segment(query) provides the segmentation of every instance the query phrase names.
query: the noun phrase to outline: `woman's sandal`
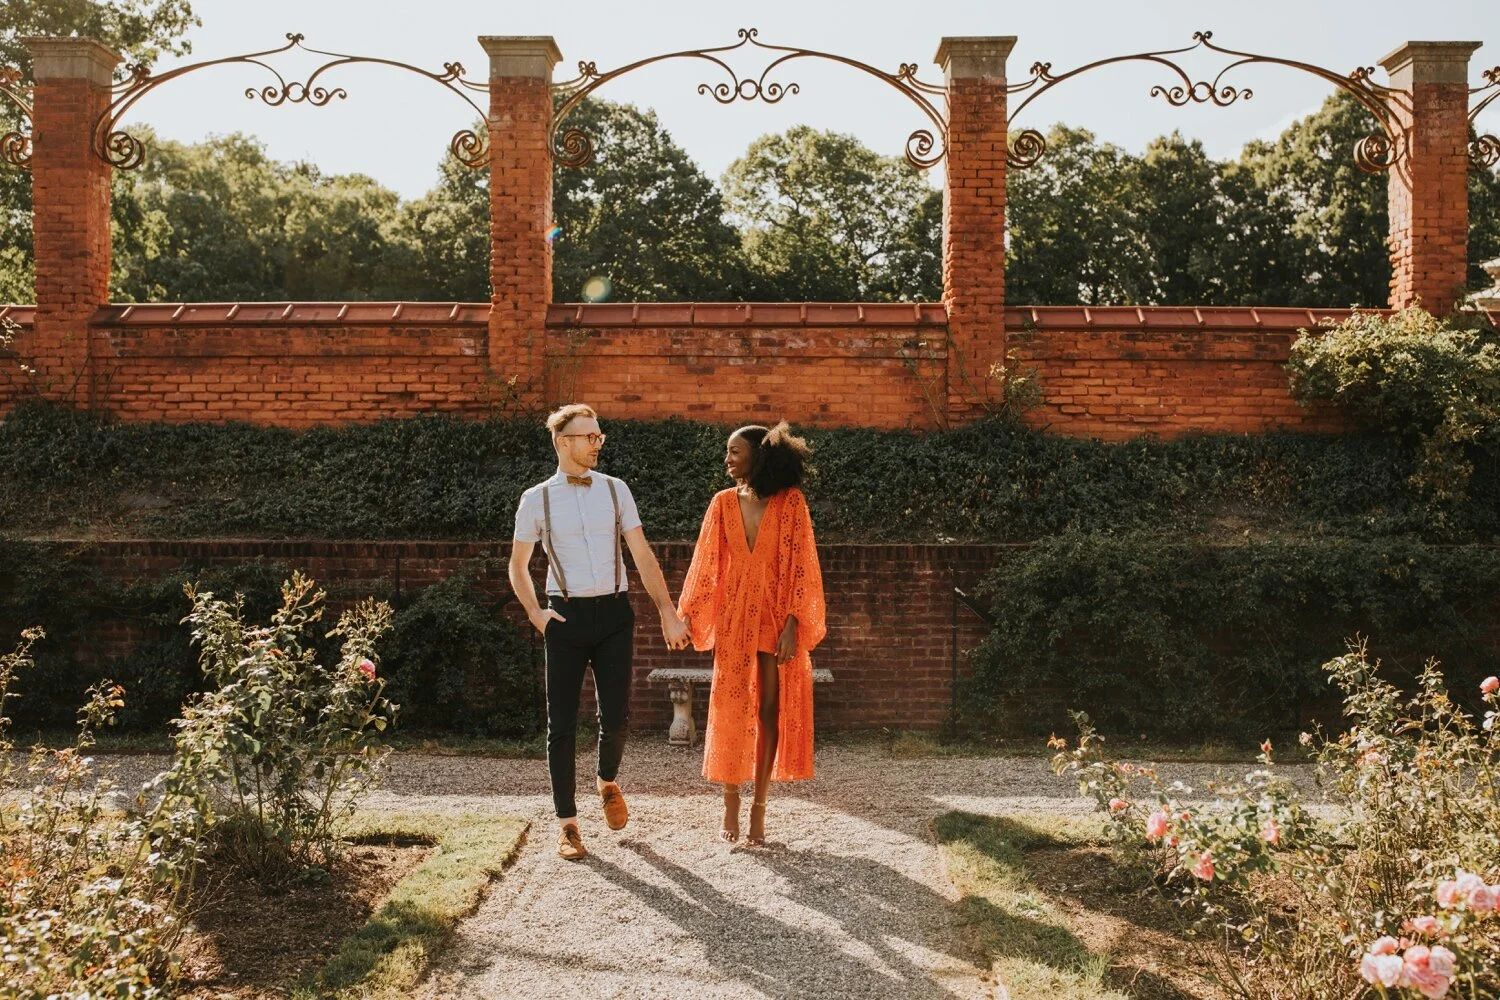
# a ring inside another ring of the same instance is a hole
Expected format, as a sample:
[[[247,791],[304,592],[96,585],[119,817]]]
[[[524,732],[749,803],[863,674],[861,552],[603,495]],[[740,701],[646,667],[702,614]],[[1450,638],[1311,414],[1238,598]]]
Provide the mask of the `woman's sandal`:
[[[747,846],[758,847],[764,846],[766,842],[764,834],[764,816],[766,805],[766,800],[753,800],[750,809],[750,826],[753,831],[758,824],[761,829],[761,835],[747,834],[745,841]]]
[[[718,834],[718,839],[727,844],[735,844],[739,841],[738,820],[740,797],[738,791],[731,794],[726,792],[724,796],[727,816],[729,810],[729,802],[733,802],[734,823],[735,829],[729,829],[727,824],[722,826]]]

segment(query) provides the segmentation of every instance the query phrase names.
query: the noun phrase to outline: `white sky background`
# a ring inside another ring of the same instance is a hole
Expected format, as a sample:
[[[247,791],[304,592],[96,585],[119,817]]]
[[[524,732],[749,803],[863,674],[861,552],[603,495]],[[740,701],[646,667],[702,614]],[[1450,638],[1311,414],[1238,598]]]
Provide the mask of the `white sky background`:
[[[1190,45],[1194,30],[1212,29],[1216,45],[1313,63],[1342,73],[1377,61],[1407,39],[1485,41],[1471,63],[1471,83],[1500,61],[1500,0],[1075,0],[1071,2],[762,0],[735,4],[688,0],[421,1],[353,0],[193,0],[203,25],[190,34],[193,62],[277,47],[288,31],[303,32],[308,47],[393,59],[438,72],[445,61],[460,61],[472,80],[485,81],[489,69],[478,35],[553,35],[563,54],[555,78],[573,78],[579,60],[593,60],[602,72],[650,55],[733,44],[739,27],[757,27],[761,42],[833,52],[893,73],[902,62],[918,62],[922,79],[943,82],[933,56],[943,35],[1017,35],[1007,71],[1012,82],[1024,80],[1033,61],[1051,61],[1053,74],[1105,57]],[[212,133],[247,132],[258,136],[276,159],[307,159],[329,173],[364,172],[411,199],[431,187],[451,134],[472,122],[474,112],[457,97],[417,75],[376,67],[346,67],[322,79],[347,89],[349,98],[319,109],[297,104],[272,109],[243,95],[275,79],[253,66],[234,65],[197,72],[147,95],[125,121],[149,122],[165,138],[195,142]],[[826,61],[796,60],[771,78],[802,87],[776,105],[739,102],[726,106],[696,92],[698,83],[720,83],[722,73],[701,60],[670,60],[607,83],[596,95],[655,109],[672,137],[715,179],[757,136],[802,123],[852,134],[878,152],[900,155],[908,134],[927,121],[900,93],[871,77]],[[1255,92],[1228,109],[1193,105],[1179,110],[1147,94],[1152,85],[1178,82],[1166,68],[1131,64],[1087,73],[1042,95],[1015,124],[1045,129],[1057,121],[1086,128],[1133,151],[1173,128],[1203,141],[1210,156],[1231,158],[1249,138],[1269,138],[1319,105],[1332,89],[1314,76],[1284,68],[1256,66],[1235,70],[1224,82]],[[1179,60],[1194,78],[1211,78],[1228,59],[1197,53]],[[771,55],[753,50],[729,58],[741,76],[757,76]],[[303,79],[317,61],[279,56],[274,64],[288,80]],[[1483,130],[1500,133],[1499,100],[1479,122]],[[162,60],[158,74],[179,61]]]

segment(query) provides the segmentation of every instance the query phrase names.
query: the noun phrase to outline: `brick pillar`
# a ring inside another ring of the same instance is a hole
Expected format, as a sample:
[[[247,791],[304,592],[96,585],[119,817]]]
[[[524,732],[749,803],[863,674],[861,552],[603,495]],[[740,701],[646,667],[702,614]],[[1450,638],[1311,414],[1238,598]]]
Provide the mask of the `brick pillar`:
[[[109,103],[111,76],[121,57],[95,40],[80,38],[29,38],[24,41],[33,57],[33,149],[30,165],[33,189],[36,315],[25,358],[36,368],[41,388],[51,398],[92,405],[89,320],[98,308],[107,304],[111,261],[110,214],[110,166],[92,151],[92,128]]]
[[[523,402],[534,405],[543,402],[546,381],[545,340],[546,309],[551,299],[552,249],[546,237],[551,224],[552,170],[550,135],[552,120],[551,75],[561,55],[553,39],[546,36],[510,37],[486,36],[478,39],[490,57],[490,86],[491,310],[489,322],[489,361],[494,374],[503,379],[514,377]]]
[[[1468,63],[1479,42],[1408,42],[1381,61],[1390,76],[1392,88],[1411,93],[1409,108],[1403,94],[1391,101],[1395,116],[1407,133],[1405,154],[1389,172],[1389,243],[1392,265],[1390,304],[1394,309],[1419,304],[1437,316],[1449,312],[1464,294],[1467,272],[1468,196]]]
[[[1007,142],[1006,60],[1017,39],[1013,37],[944,37],[934,58],[943,68],[947,90],[948,127],[943,228],[943,275],[949,334],[947,386],[947,416],[951,425],[982,415],[984,403],[995,401],[997,386],[988,376],[992,365],[1003,362],[1005,347],[1004,306],[1004,252]]]

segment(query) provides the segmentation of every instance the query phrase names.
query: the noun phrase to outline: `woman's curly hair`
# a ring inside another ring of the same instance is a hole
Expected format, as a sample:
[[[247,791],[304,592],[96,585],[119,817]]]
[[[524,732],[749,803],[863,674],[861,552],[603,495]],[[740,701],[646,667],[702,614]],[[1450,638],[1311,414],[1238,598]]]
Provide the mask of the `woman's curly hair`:
[[[801,485],[812,451],[804,439],[793,434],[787,422],[783,420],[770,429],[760,425],[748,425],[733,432],[730,437],[740,437],[752,447],[748,484],[759,497],[766,499],[785,489]]]

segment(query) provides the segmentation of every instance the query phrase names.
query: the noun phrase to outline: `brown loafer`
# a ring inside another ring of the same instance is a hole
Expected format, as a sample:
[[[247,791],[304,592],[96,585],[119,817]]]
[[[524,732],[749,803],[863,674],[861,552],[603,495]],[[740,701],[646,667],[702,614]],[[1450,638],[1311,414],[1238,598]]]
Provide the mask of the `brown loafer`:
[[[581,860],[587,856],[587,852],[582,842],[581,837],[576,827],[566,826],[562,830],[557,847],[557,853],[563,859],[573,861]]]
[[[624,829],[628,822],[628,809],[623,794],[615,783],[608,783],[600,791],[604,815],[607,825],[611,830],[616,831]]]

